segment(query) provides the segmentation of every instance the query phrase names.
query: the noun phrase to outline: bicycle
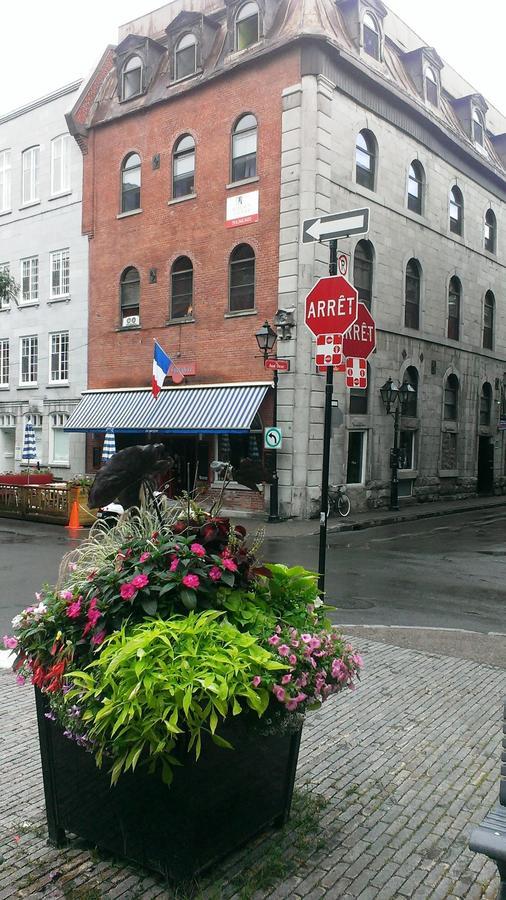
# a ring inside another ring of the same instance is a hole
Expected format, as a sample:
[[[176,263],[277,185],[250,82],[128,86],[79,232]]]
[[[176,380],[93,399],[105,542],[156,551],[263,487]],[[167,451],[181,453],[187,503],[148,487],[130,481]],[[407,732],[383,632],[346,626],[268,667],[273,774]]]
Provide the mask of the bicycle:
[[[337,511],[341,517],[346,517],[349,515],[351,508],[351,503],[346,491],[346,487],[343,483],[342,485],[329,485],[328,496],[328,511],[327,515],[335,514]]]

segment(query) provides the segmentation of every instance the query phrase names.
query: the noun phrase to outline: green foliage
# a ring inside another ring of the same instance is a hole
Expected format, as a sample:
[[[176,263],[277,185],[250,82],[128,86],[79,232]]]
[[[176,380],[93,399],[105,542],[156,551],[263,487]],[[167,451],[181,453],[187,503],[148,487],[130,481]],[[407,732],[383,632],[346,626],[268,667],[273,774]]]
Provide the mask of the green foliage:
[[[112,756],[111,783],[115,784],[122,772],[135,768],[141,758],[149,757],[151,769],[160,761],[164,782],[171,783],[173,766],[181,763],[174,753],[176,745],[187,740],[187,749],[200,756],[203,732],[210,733],[215,743],[228,749],[230,745],[217,732],[220,721],[227,716],[236,716],[248,708],[260,716],[265,712],[270,700],[269,685],[278,673],[288,669],[282,660],[277,660],[249,634],[240,632],[230,623],[221,620],[223,614],[210,610],[199,614],[192,613],[166,621],[155,619],[129,629],[125,626],[108,639],[98,658],[85,669],[68,675],[76,687],[64,697],[67,704],[78,702],[84,706],[82,722],[85,727],[89,725],[87,737],[93,743],[99,766],[105,756]],[[262,686],[252,687],[252,678],[262,676]]]
[[[17,302],[18,285],[13,277],[7,271],[0,271],[0,301],[5,301],[9,302],[13,301]]]
[[[305,627],[307,623],[308,606],[313,607],[316,620],[320,626],[329,627],[330,623],[326,620],[324,613],[325,607],[318,596],[318,575],[300,566],[291,567],[281,564],[266,564],[265,568],[269,570],[270,574],[268,586],[270,599],[270,607],[275,617],[294,627],[301,628]]]

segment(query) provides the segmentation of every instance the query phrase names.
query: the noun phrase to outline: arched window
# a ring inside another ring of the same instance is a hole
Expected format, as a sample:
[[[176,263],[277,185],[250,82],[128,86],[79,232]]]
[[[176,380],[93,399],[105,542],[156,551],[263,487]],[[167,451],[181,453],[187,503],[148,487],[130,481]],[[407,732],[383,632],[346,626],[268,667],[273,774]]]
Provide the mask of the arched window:
[[[444,419],[447,421],[456,421],[458,416],[458,402],[459,384],[457,376],[454,374],[450,374],[446,381],[444,392]]]
[[[243,50],[259,41],[259,10],[256,2],[247,2],[240,8],[236,18],[235,29],[235,44],[236,50]]]
[[[371,190],[375,189],[376,163],[376,142],[374,136],[371,131],[364,129],[357,135],[356,146],[356,182],[361,185]]]
[[[484,121],[482,116],[478,109],[474,108],[473,111],[473,119],[472,123],[473,137],[475,143],[482,147],[484,146]]]
[[[366,305],[369,310],[371,309],[373,278],[373,266],[374,254],[373,247],[370,241],[366,240],[360,240],[356,246],[354,256],[354,262],[353,283],[358,292],[358,299]]]
[[[409,328],[418,329],[420,320],[420,296],[421,274],[421,267],[416,259],[410,259],[406,267],[405,288],[405,326]]]
[[[364,51],[375,59],[380,61],[380,43],[381,39],[379,26],[375,18],[369,13],[369,12],[365,12],[363,19],[363,41]]]
[[[429,103],[435,107],[438,107],[438,81],[433,69],[427,65],[425,72],[425,82],[426,98]]]
[[[191,135],[184,135],[175,143],[173,154],[173,175],[172,194],[174,198],[193,195],[195,187],[195,141]]]
[[[495,300],[493,291],[487,291],[484,302],[483,333],[483,339],[482,343],[484,348],[493,350],[494,328]]]
[[[140,156],[136,153],[131,153],[124,159],[121,170],[121,212],[128,212],[140,209],[141,175],[141,161]]]
[[[191,33],[187,33],[180,38],[175,48],[174,55],[174,73],[175,81],[189,76],[196,72],[196,57],[197,41],[195,35]]]
[[[492,253],[496,253],[496,240],[497,228],[496,217],[492,209],[488,209],[485,216],[484,241],[486,250]]]
[[[193,266],[191,260],[185,256],[181,256],[173,262],[171,273],[171,307],[170,318],[175,319],[191,317],[193,313]]]
[[[254,309],[255,305],[255,255],[253,249],[248,244],[239,244],[232,252],[230,258],[229,283],[229,310],[233,312]]]
[[[422,214],[423,202],[424,172],[423,168],[418,160],[414,160],[409,167],[408,180],[408,208],[415,213]]]
[[[349,399],[349,413],[357,415],[366,415],[368,412],[368,391],[370,383],[370,367],[367,362],[367,386],[365,389],[361,388],[350,388]]]
[[[483,426],[490,426],[491,422],[492,400],[492,388],[489,382],[485,382],[482,387],[480,398],[480,408],[479,423]]]
[[[140,323],[140,278],[138,270],[134,267],[126,268],[121,276],[120,285],[121,319],[122,323],[122,327],[137,327]]]
[[[257,173],[257,121],[254,115],[250,114],[246,114],[238,120],[233,130],[232,137],[232,165],[231,178],[232,182],[240,181],[249,178],[255,177]]]
[[[142,92],[142,60],[137,56],[132,56],[126,63],[123,69],[122,76],[122,99],[126,100],[138,95]]]
[[[406,417],[417,417],[418,383],[419,378],[417,369],[413,366],[409,366],[406,371],[403,380],[409,387],[407,398],[403,405],[402,411],[402,415]]]
[[[450,192],[450,200],[449,204],[450,218],[450,231],[458,235],[462,235],[463,227],[463,194],[457,186],[453,186]]]
[[[458,341],[459,340],[460,324],[461,293],[462,291],[460,279],[454,275],[450,280],[448,294],[448,317],[447,338]]]

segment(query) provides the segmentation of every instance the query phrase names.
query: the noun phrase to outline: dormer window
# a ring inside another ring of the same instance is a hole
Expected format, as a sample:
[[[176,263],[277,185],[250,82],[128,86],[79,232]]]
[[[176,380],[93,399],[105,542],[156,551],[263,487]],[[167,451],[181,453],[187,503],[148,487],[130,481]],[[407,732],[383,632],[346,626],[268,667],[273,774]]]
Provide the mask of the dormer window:
[[[122,99],[127,100],[140,94],[142,90],[142,60],[137,56],[132,56],[124,66],[122,76]]]
[[[478,146],[483,147],[484,145],[484,124],[482,116],[478,109],[474,108],[473,111],[473,118],[472,125],[473,139]]]
[[[426,99],[432,106],[437,107],[438,105],[438,85],[437,78],[434,71],[431,67],[427,66],[425,73],[425,81]]]
[[[378,61],[380,60],[380,31],[379,26],[374,17],[369,12],[365,12],[363,19],[363,45],[365,53],[366,53]]]
[[[242,50],[247,48],[258,42],[259,38],[259,10],[256,2],[247,2],[240,8],[236,18],[235,35],[235,42],[236,50]]]
[[[176,46],[175,51],[175,59],[174,66],[175,80],[179,80],[193,75],[196,71],[196,57],[197,41],[195,35],[190,32],[181,37]]]

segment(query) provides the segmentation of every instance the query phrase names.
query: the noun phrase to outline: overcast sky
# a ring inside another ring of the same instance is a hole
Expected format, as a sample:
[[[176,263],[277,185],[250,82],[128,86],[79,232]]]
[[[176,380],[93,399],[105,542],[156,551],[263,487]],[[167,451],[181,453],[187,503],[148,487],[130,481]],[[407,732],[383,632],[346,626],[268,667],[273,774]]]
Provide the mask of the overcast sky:
[[[160,0],[89,0],[84,4],[67,0],[2,0],[2,27],[0,59],[0,115],[88,74],[94,66],[107,43],[117,43],[117,26],[162,5]],[[423,39],[424,43],[435,47],[442,58],[454,68],[493,104],[506,114],[506,80],[503,69],[504,39],[506,28],[506,5],[504,0],[485,0],[478,8],[467,0],[387,0],[387,5],[404,19]]]

